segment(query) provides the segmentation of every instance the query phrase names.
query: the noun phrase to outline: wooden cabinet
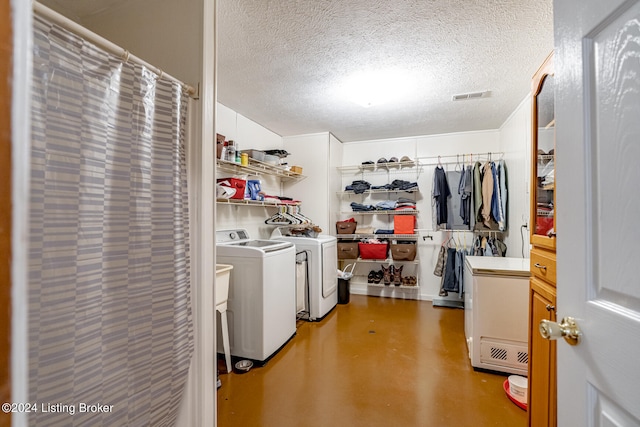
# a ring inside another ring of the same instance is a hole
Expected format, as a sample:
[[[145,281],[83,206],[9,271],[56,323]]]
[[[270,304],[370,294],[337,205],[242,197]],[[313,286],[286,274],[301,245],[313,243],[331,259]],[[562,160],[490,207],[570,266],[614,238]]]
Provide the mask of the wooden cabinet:
[[[529,335],[529,423],[530,427],[539,426],[556,426],[556,341],[546,340],[541,337],[537,327],[542,319],[556,321],[556,292],[554,287],[532,276],[530,283],[529,302],[530,300],[529,315],[530,328]]]
[[[531,269],[529,300],[529,382],[528,405],[529,427],[555,427],[557,423],[556,418],[556,342],[543,339],[539,332],[540,321],[544,319],[556,321],[556,285],[555,172],[555,129],[553,55],[551,54],[534,76],[532,83],[532,124],[530,241],[532,246],[530,255]]]

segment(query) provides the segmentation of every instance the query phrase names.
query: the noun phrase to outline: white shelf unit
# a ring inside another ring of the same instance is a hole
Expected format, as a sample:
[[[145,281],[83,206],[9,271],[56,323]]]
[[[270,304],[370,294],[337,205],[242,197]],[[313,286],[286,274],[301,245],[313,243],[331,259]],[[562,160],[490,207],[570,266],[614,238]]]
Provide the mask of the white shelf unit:
[[[421,166],[415,161],[407,161],[403,162],[392,162],[368,164],[353,165],[349,165],[337,167],[337,170],[343,173],[348,172],[381,173],[386,173],[396,171],[406,171],[406,169],[416,168],[416,166]]]
[[[398,289],[414,296],[413,292],[419,289],[419,260],[408,261],[394,260],[390,258],[379,260],[357,258],[340,260],[343,264],[356,263],[356,269],[352,281],[353,285],[361,285],[376,289],[389,296],[388,292]],[[336,169],[341,173],[343,188],[354,180],[366,180],[371,179],[375,185],[382,185],[391,184],[395,178],[417,182],[422,169],[421,165],[415,161],[361,165],[343,166]],[[337,191],[336,195],[340,200],[343,210],[355,198],[363,201],[386,195],[416,199],[420,194],[420,190],[417,186],[406,190],[399,189],[370,189],[357,193],[351,190]],[[412,276],[416,278],[416,285],[399,285],[379,283],[368,283],[367,275],[374,264],[379,266],[372,270],[379,270],[381,265],[404,266],[403,277]],[[376,221],[387,224],[388,228],[393,228],[393,221],[391,217],[398,215],[410,215],[417,216],[420,212],[415,209],[387,210],[380,209],[368,211],[341,210],[340,215],[359,217],[363,222],[368,223]],[[355,233],[353,234],[336,234],[337,238],[342,241],[375,238],[388,240],[392,242],[418,242],[418,234],[389,234]]]
[[[409,240],[416,240],[417,242],[419,236],[416,234],[382,234],[364,233],[359,234],[338,234],[335,236],[339,239],[350,239],[355,240],[362,239],[375,238],[379,238],[408,241]]]
[[[300,203],[283,203],[272,201],[267,200],[263,201],[259,201],[243,199],[231,199],[220,198],[216,199],[217,204],[240,205],[252,206],[265,207],[270,207],[293,206],[300,206]]]
[[[401,193],[418,193],[420,189],[416,188],[403,190],[399,189],[372,189],[366,190],[362,193],[357,193],[352,190],[347,190],[335,193],[339,196],[359,196],[363,194],[365,195],[370,194],[378,194]]]
[[[408,209],[403,210],[383,210],[361,211],[342,211],[341,214],[350,215],[350,214],[357,215],[416,215],[420,212],[418,210]]]
[[[249,164],[244,166],[240,164],[223,160],[216,159],[217,171],[222,171],[234,174],[263,175],[278,177],[284,181],[290,180],[297,181],[304,179],[307,176],[289,171],[284,167],[258,161],[254,159],[249,159]]]
[[[258,161],[254,159],[249,159],[249,164],[244,166],[240,164],[223,160],[216,159],[217,172],[224,172],[236,175],[247,175],[270,176],[280,180],[280,182],[291,181],[299,181],[307,177],[287,170],[284,167]],[[223,205],[266,207],[299,206],[301,203],[283,203],[273,200],[266,200],[262,201],[243,199],[235,199],[217,198],[216,203]]]

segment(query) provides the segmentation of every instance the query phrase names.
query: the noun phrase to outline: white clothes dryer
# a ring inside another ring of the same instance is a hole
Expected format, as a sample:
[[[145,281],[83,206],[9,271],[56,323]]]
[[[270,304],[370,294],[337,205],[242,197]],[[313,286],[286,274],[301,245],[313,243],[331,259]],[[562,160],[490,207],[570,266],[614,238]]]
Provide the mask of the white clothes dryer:
[[[216,231],[217,263],[233,265],[229,286],[228,309],[228,321],[230,341],[230,351],[233,356],[264,362],[283,346],[296,333],[295,275],[295,247],[291,242],[251,239],[245,229]],[[219,342],[218,351],[223,350]]]
[[[336,306],[338,297],[337,288],[338,284],[337,273],[337,237],[326,235],[320,235],[316,237],[283,236],[273,233],[272,239],[280,241],[292,242],[296,246],[297,260],[301,259],[300,253],[304,253],[307,262],[308,282],[306,287],[302,287],[304,294],[305,311],[308,313],[304,318],[311,321],[319,320],[325,316]],[[302,288],[298,286],[298,293]]]

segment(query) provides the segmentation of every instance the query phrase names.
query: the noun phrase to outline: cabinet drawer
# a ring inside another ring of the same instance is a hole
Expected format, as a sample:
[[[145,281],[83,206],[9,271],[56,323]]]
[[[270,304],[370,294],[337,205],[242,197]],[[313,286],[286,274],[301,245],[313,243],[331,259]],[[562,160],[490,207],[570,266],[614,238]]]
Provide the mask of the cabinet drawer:
[[[530,254],[531,270],[531,274],[536,277],[538,277],[554,285],[556,284],[556,257],[555,253],[545,251],[537,249],[532,249]]]

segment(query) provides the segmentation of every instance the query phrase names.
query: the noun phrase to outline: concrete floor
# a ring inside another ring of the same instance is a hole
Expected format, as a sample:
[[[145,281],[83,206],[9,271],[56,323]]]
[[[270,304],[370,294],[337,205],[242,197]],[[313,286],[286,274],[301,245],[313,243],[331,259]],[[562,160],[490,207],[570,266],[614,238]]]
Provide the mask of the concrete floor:
[[[300,426],[310,427],[339,426],[437,426],[474,427],[493,426],[526,427],[528,415],[506,397],[502,387],[506,376],[472,370],[468,359],[464,333],[464,312],[459,309],[432,307],[431,302],[351,295],[350,304],[339,305],[320,322],[311,323],[300,320],[295,337],[263,367],[255,367],[246,374],[225,373],[223,357],[218,360],[222,385],[217,395],[218,426],[271,426],[275,427]]]

